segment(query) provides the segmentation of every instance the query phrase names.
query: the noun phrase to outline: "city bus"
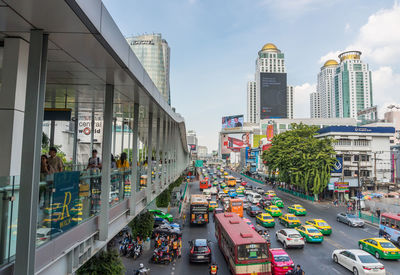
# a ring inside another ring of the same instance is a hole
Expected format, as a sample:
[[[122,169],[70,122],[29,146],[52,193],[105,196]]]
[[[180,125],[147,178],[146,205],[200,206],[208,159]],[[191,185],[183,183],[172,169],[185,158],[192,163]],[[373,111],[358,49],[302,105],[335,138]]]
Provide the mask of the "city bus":
[[[381,236],[387,234],[391,237],[390,238],[391,241],[400,245],[400,212],[399,214],[389,213],[382,213],[380,217],[379,234]]]
[[[241,218],[235,213],[226,212],[224,213],[215,214],[215,232],[219,247],[228,263],[231,273],[235,275],[255,274],[262,275],[271,275],[271,260],[267,241],[256,232]]]
[[[232,212],[237,214],[241,217],[243,217],[243,200],[241,199],[230,199],[229,201],[228,212]]]
[[[207,189],[209,187],[208,180],[201,180],[200,183],[200,190]]]
[[[191,195],[190,206],[190,224],[204,224],[209,223],[209,203],[205,196],[204,195],[194,194],[195,195]]]
[[[235,187],[236,185],[236,178],[232,176],[226,176],[225,178],[225,182],[227,185],[227,186],[231,187]]]

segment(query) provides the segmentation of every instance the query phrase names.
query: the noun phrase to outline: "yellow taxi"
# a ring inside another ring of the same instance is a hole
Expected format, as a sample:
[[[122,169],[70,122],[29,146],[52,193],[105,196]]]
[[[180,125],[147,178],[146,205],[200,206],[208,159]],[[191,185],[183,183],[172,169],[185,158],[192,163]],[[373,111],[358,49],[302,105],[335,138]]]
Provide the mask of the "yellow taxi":
[[[297,216],[302,215],[306,215],[307,213],[306,209],[301,205],[299,204],[294,204],[288,207],[288,212],[291,213],[295,214]]]
[[[218,207],[218,203],[215,201],[210,201],[209,204],[209,211],[213,211],[214,209]]]
[[[309,225],[311,225],[318,229],[323,235],[331,235],[332,231],[332,228],[327,222],[322,219],[313,219],[311,220],[307,220],[305,223]]]
[[[393,245],[393,243],[388,240],[384,238],[366,238],[368,239],[363,239],[359,240],[359,248],[368,252],[375,256],[376,258],[381,259],[379,258],[386,259],[396,259],[394,260],[400,259],[400,249]]]
[[[276,206],[275,205],[271,205],[265,208],[265,209],[267,213],[268,213],[273,217],[280,217],[282,214],[281,210]]]
[[[307,242],[317,242],[321,243],[323,240],[324,239],[322,234],[318,229],[313,226],[309,225],[302,225],[296,228],[296,230],[305,238]]]
[[[243,193],[245,189],[243,186],[239,186],[236,190],[236,193],[240,194],[244,194]]]
[[[228,193],[230,189],[227,187],[223,189],[223,191],[226,195]]]
[[[279,219],[280,224],[281,224],[289,228],[293,228],[301,225],[301,221],[293,214],[286,214],[282,216]]]
[[[267,190],[265,193],[266,197],[267,196],[275,197],[276,195],[275,191],[271,190]]]
[[[264,227],[274,227],[275,225],[275,221],[273,217],[270,214],[266,213],[261,213],[256,216],[256,222]]]

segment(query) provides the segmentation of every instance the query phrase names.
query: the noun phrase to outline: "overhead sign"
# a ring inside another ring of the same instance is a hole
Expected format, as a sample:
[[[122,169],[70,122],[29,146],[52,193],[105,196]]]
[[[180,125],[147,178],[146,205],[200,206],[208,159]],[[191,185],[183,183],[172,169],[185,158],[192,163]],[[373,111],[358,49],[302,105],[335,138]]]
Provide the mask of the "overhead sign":
[[[332,166],[331,173],[342,173],[343,167],[343,158],[341,157],[336,157],[336,161],[337,160],[333,167]]]
[[[91,126],[92,122],[91,115],[86,116],[83,115],[78,117],[78,138],[79,142],[84,143],[90,143],[91,141],[91,136],[92,128]],[[95,116],[94,122],[95,122],[93,130],[94,132],[94,141],[97,143],[101,143],[102,139],[103,123],[102,117],[100,116]]]

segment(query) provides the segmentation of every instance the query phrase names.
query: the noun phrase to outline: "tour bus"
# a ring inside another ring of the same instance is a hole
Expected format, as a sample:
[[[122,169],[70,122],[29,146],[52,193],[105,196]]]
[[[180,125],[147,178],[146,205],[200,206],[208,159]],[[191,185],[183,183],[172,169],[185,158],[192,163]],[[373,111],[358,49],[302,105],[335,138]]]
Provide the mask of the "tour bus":
[[[231,187],[235,187],[236,185],[236,178],[232,176],[229,176],[225,177],[225,182],[227,185],[227,186]]]
[[[228,212],[232,212],[237,214],[241,217],[243,217],[243,200],[241,199],[232,199],[232,197],[229,201]]]
[[[271,275],[271,259],[269,255],[269,250],[267,241],[256,232],[241,218],[235,213],[226,212],[224,213],[215,214],[215,232],[219,247],[228,263],[231,273],[235,275],[255,274],[262,275]]]
[[[200,183],[200,190],[207,189],[209,187],[208,180],[201,180]]]
[[[191,195],[190,206],[190,223],[193,224],[202,224],[209,223],[209,203],[207,199],[204,195],[194,194],[195,195]]]
[[[391,241],[400,245],[400,212],[399,214],[389,213],[382,213],[380,217],[379,234],[381,236],[382,236],[386,233],[387,234],[389,234],[390,238]]]

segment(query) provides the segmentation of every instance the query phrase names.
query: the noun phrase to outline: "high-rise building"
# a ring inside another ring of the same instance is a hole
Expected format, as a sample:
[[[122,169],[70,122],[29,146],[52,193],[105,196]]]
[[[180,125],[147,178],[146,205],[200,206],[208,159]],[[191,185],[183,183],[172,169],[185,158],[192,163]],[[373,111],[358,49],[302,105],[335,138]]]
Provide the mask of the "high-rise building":
[[[318,75],[317,86],[317,93],[319,94],[320,104],[320,114],[322,118],[329,118],[334,117],[333,113],[332,96],[332,89],[333,77],[338,64],[338,62],[332,59],[325,62],[320,71]]]
[[[130,46],[136,55],[165,100],[171,105],[169,76],[170,72],[170,49],[166,40],[162,38],[161,34],[145,34],[143,35],[126,38]]]
[[[256,64],[255,81],[248,82],[247,87],[247,121],[253,123],[258,123],[260,119],[271,118],[293,118],[293,86],[287,86],[286,69],[284,61],[284,55],[273,43],[266,43],[258,53]]]
[[[294,87],[292,86],[287,86],[287,118],[292,119],[293,119],[294,109],[294,103],[293,105],[294,100],[293,95],[294,97]]]
[[[195,131],[193,130],[189,130],[187,133],[187,144],[190,146],[190,150],[196,152],[197,150],[198,143],[198,139]]]
[[[320,99],[320,95],[318,92],[314,92],[310,94],[310,112],[311,118],[321,118],[321,108]]]
[[[333,77],[332,98],[333,113],[335,117],[346,117],[357,118],[357,112],[367,108],[372,107],[373,102],[372,93],[372,88],[371,73],[368,67],[368,64],[363,63],[360,59],[361,53],[360,51],[349,51],[339,54],[340,63],[335,70],[335,73]],[[372,119],[373,114],[369,114],[365,118]]]
[[[254,81],[249,81],[247,84],[247,122],[254,123],[256,123],[256,82]]]

